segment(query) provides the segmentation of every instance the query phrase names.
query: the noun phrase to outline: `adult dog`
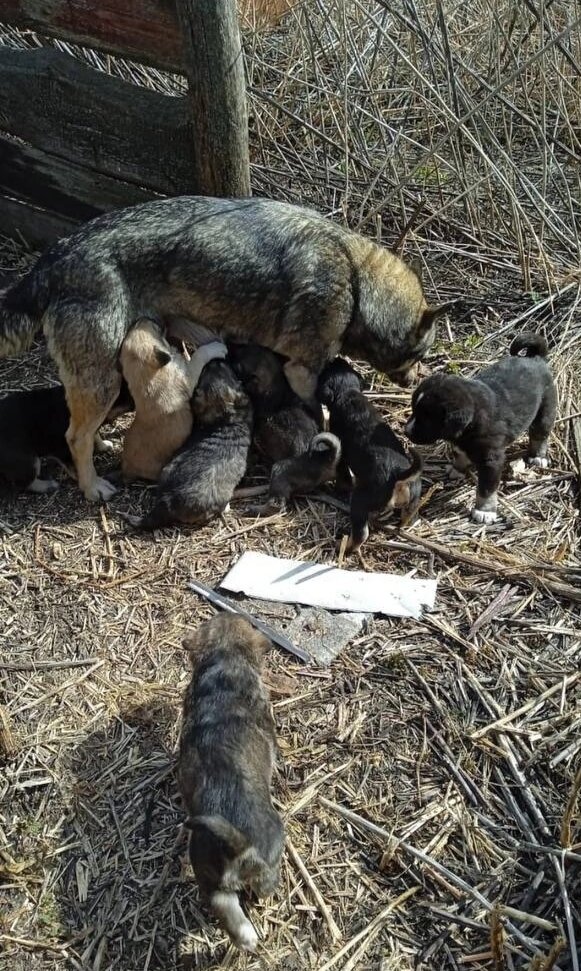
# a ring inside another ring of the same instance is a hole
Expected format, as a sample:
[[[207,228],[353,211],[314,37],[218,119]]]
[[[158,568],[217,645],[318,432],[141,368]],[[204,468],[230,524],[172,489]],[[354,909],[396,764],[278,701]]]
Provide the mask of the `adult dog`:
[[[425,356],[434,339],[436,318],[450,306],[428,307],[418,273],[389,251],[309,210],[265,199],[228,200],[199,197],[184,197],[155,201],[98,217],[48,250],[19,282],[0,296],[0,354],[6,356],[26,349],[42,327],[64,385],[71,417],[67,438],[77,471],[79,486],[89,500],[108,499],[115,489],[96,475],[93,462],[93,437],[118,394],[121,378],[118,361],[121,345],[133,322],[143,315],[161,320],[170,331],[186,318],[230,339],[262,344],[287,357],[285,369],[290,385],[304,400],[313,402],[318,374],[340,351],[368,362],[404,384],[416,363]]]

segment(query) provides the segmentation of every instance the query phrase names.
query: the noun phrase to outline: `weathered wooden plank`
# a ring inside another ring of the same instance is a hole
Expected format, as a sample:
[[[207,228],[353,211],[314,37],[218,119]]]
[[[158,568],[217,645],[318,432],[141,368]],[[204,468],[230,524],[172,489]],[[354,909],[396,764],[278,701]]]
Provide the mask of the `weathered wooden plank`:
[[[167,96],[138,87],[96,71],[68,55],[50,48],[22,52],[0,47],[0,129],[17,136],[35,147],[103,173],[166,195],[198,192],[197,167],[194,155],[196,148],[186,99]]]
[[[139,204],[155,196],[152,192],[46,153],[0,136],[0,191],[8,196],[24,200],[39,208],[54,211],[66,218],[80,222],[91,219],[104,211]]]
[[[0,21],[82,45],[102,50],[157,67],[183,73],[182,42],[177,20],[174,0],[72,0],[0,0]]]
[[[78,227],[76,223],[63,217],[56,213],[37,209],[25,203],[0,195],[0,225],[4,235],[22,238],[33,248],[41,249],[60,238],[71,234]]]
[[[178,16],[183,35],[186,72],[189,84],[188,94],[196,146],[195,177],[202,193],[218,196],[249,196],[250,192],[248,130],[243,55],[237,17],[236,0],[176,0]]]

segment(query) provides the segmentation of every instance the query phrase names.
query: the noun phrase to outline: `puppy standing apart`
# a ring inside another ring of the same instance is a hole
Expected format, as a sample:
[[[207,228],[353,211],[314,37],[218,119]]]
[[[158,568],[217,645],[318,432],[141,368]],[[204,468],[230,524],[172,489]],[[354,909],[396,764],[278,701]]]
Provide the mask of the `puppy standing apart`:
[[[171,460],[161,473],[154,507],[141,521],[128,516],[129,521],[145,529],[153,529],[177,523],[192,524],[202,523],[225,510],[237,485],[245,473],[252,434],[252,406],[240,383],[226,362],[215,360],[205,366],[191,402],[194,423],[193,430],[183,449]]]
[[[357,550],[368,537],[370,515],[388,509],[408,507],[419,500],[421,489],[422,460],[414,451],[411,461],[397,437],[361,391],[361,380],[355,371],[345,360],[337,359],[322,372],[318,387],[318,397],[330,410],[330,429],[340,438],[342,448],[341,479],[350,481],[349,469],[356,478],[351,497],[351,533],[348,550]]]
[[[464,473],[473,463],[478,477],[476,503],[470,518],[479,523],[493,523],[497,516],[497,494],[505,461],[505,448],[528,430],[529,435],[528,464],[544,467],[548,465],[547,442],[555,420],[558,394],[546,359],[548,350],[545,340],[538,335],[524,334],[514,340],[509,355],[471,379],[445,374],[432,375],[420,384],[412,397],[412,417],[405,429],[410,440],[418,444],[433,444],[440,439],[452,443],[455,469]]]
[[[126,481],[137,478],[157,481],[164,465],[183,444],[192,430],[191,396],[206,363],[215,358],[226,357],[226,348],[220,341],[201,345],[189,362],[166,342],[158,325],[152,319],[142,318],[135,324],[122,345],[120,358],[123,373],[135,402],[135,419],[126,434],[122,460],[122,472]]]
[[[70,416],[62,385],[16,392],[0,399],[0,481],[17,490],[25,490],[36,493],[48,493],[58,489],[58,482],[52,479],[39,478],[41,458],[48,457],[55,459],[74,472],[73,460],[66,439]],[[133,403],[124,382],[117,401],[107,418],[108,422],[133,408]],[[95,446],[98,451],[109,451],[114,446],[95,434]]]
[[[254,440],[258,448],[272,464],[268,501],[254,512],[265,515],[276,510],[284,511],[288,499],[297,492],[308,492],[334,477],[341,450],[340,442],[334,435],[322,432],[322,411],[318,403],[316,411],[310,410],[291,388],[285,376],[283,362],[280,357],[268,349],[254,345],[229,345],[229,355],[234,367],[252,401],[254,412]],[[243,490],[237,493],[241,496],[254,494],[252,489]]]
[[[178,778],[188,817],[190,859],[202,893],[236,945],[243,950],[254,951],[258,941],[256,932],[240,906],[238,892],[243,889],[252,890],[258,897],[270,895],[278,884],[284,833],[282,821],[272,805],[270,789],[276,748],[276,739],[268,693],[261,680],[262,657],[270,642],[242,618],[222,613],[203,625],[183,645],[189,650],[193,665],[193,678],[185,694],[179,754]]]

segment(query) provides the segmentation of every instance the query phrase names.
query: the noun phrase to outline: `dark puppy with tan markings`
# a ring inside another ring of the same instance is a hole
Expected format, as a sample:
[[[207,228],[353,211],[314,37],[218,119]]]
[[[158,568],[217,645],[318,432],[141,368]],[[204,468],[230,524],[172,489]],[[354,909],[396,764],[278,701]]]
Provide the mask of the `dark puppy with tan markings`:
[[[513,340],[508,356],[469,379],[449,374],[432,375],[420,384],[412,397],[412,417],[406,426],[406,434],[416,444],[430,444],[443,440],[452,443],[455,469],[464,473],[474,464],[478,477],[476,503],[470,518],[479,523],[493,523],[497,516],[497,494],[506,457],[506,448],[528,430],[529,437],[528,460],[530,465],[548,467],[547,442],[555,420],[558,394],[546,359],[548,351],[546,341],[540,335],[524,334]]]
[[[309,408],[290,387],[284,372],[284,359],[263,346],[238,344],[229,346],[230,359],[252,401],[254,412],[254,441],[261,453],[272,465],[268,499],[263,505],[253,510],[255,514],[266,515],[277,510],[284,511],[287,502],[293,494],[310,492],[322,484],[334,478],[341,451],[340,441],[334,435],[322,432],[323,422],[322,410],[318,402],[315,409]],[[242,489],[237,495],[252,494],[252,490]]]
[[[338,358],[322,372],[318,387],[318,399],[329,408],[331,429],[341,441],[342,453],[341,480],[349,484],[351,470],[355,479],[351,499],[351,534],[347,550],[357,550],[369,536],[369,518],[385,509],[408,508],[420,499],[422,464],[420,456],[413,451],[411,460],[397,437],[362,391],[362,382],[356,371],[344,360]]]
[[[202,893],[238,948],[253,952],[258,942],[256,931],[242,910],[238,895],[240,890],[250,890],[259,897],[271,895],[279,881],[280,862],[284,844],[284,826],[273,806],[270,791],[276,748],[276,739],[268,692],[261,680],[262,656],[271,643],[244,619],[223,613],[203,624],[184,644],[190,653],[194,674],[185,695],[179,753],[178,778],[188,817],[190,859]]]
[[[125,518],[141,528],[150,530],[176,524],[201,524],[225,511],[237,485],[245,474],[252,435],[252,406],[238,379],[225,361],[214,360],[205,365],[192,399],[193,429],[185,445],[163,469],[158,484],[154,506],[143,519]]]
[[[434,340],[436,319],[451,305],[428,306],[418,273],[388,250],[311,210],[267,199],[220,199],[204,197],[165,198],[101,215],[51,247],[16,284],[0,294],[0,355],[14,354],[29,348],[36,333],[42,328],[64,384],[71,418],[67,436],[82,491],[89,500],[109,499],[114,486],[96,476],[93,460],[93,437],[118,395],[121,376],[117,364],[122,343],[134,321],[143,315],[164,321],[170,333],[176,320],[191,320],[230,340],[258,343],[286,356],[285,373],[291,385],[304,401],[313,401],[319,372],[340,352],[364,360],[405,384],[417,361],[426,356]]]

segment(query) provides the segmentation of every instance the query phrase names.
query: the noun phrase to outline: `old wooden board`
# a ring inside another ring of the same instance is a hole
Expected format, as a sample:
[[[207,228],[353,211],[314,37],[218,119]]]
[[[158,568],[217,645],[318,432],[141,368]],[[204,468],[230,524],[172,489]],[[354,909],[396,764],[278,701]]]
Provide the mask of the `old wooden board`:
[[[77,224],[57,213],[41,210],[21,201],[8,198],[0,194],[0,225],[4,235],[22,239],[32,248],[41,248],[61,237],[69,235],[77,228]],[[7,285],[8,281],[3,279],[1,286]]]
[[[8,196],[24,200],[41,209],[57,212],[67,219],[79,222],[91,219],[104,211],[138,204],[154,197],[153,193],[135,185],[130,184],[22,144],[10,140],[0,135],[0,192]]]
[[[68,55],[49,48],[23,52],[0,48],[0,128],[55,156],[88,166],[95,171],[165,194],[195,193],[197,189],[194,160],[195,144],[186,99],[167,96],[138,87],[89,68]]]
[[[183,72],[182,46],[174,0],[101,0],[97,3],[92,0],[0,0],[0,21],[93,48],[99,49],[158,67]]]

